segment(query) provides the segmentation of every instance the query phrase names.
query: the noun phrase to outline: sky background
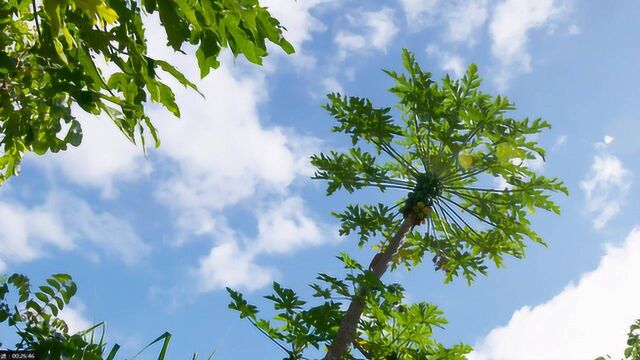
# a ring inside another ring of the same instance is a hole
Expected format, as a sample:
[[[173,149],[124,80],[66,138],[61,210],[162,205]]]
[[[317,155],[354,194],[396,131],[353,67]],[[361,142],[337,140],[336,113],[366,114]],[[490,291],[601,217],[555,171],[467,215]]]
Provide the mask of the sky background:
[[[129,143],[108,120],[77,112],[85,133],[83,144],[62,154],[26,157],[21,174],[0,187],[0,273],[25,273],[36,285],[52,273],[70,273],[78,284],[79,293],[63,314],[73,329],[80,330],[104,319],[108,325],[107,340],[123,345],[122,355],[130,356],[166,330],[173,334],[169,355],[171,359],[189,358],[194,351],[206,356],[216,349],[216,359],[280,359],[283,353],[227,307],[226,285],[242,291],[266,311],[268,303],[262,300],[273,280],[309,296],[308,284],[318,272],[340,273],[336,253],[346,250],[365,263],[373,251],[356,247],[356,239],[337,236],[338,221],[329,215],[350,203],[380,201],[374,192],[325,196],[324,184],[309,180],[313,170],[307,159],[313,152],[348,148],[349,140],[329,132],[334,120],[320,107],[329,91],[371,98],[376,106],[394,106],[394,99],[386,90],[393,83],[380,69],[401,70],[401,48],[412,50],[423,67],[439,78],[446,73],[458,77],[472,61],[478,65],[485,92],[506,94],[517,106],[514,117],[544,118],[554,126],[537,138],[548,151],[547,161],[534,164],[543,175],[564,179],[571,196],[555,196],[563,215],[536,214],[533,225],[549,246],[530,245],[525,260],[508,259],[505,269],[494,269],[468,287],[463,278],[445,285],[428,261],[411,273],[397,271],[384,278],[405,285],[410,301],[431,301],[443,310],[450,324],[436,336],[447,345],[462,341],[475,346],[474,359],[592,359],[603,354],[621,356],[629,325],[640,316],[640,193],[637,186],[640,122],[640,27],[640,2],[533,0],[402,0],[398,1],[274,0],[264,2],[288,29],[287,36],[298,52],[289,57],[274,49],[262,68],[224,54],[221,68],[197,84],[207,98],[174,85],[183,118],[177,120],[156,105],[148,108],[163,143],[145,158],[141,150]],[[153,56],[173,61],[193,80],[199,77],[193,57],[173,54],[155,18],[147,30]],[[8,329],[1,328],[0,339],[9,339]],[[158,354],[151,349],[142,359]]]

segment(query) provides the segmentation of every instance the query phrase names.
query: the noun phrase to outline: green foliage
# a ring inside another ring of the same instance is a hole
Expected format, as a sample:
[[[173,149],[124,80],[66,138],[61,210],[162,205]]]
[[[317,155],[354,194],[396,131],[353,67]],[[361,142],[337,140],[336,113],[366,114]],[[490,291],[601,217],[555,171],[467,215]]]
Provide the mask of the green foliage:
[[[70,335],[67,324],[57,316],[76,293],[77,287],[68,274],[56,274],[46,280],[47,285],[39,286],[37,291],[33,290],[29,280],[25,275],[13,274],[0,286],[0,324],[4,323],[15,330],[20,339],[19,343],[15,344],[14,350],[32,350],[36,352],[40,359],[82,358],[91,359],[101,359],[105,349],[103,342],[93,343],[87,340],[85,336],[97,328],[97,325],[81,333]],[[8,300],[11,286],[16,290],[17,301],[15,305],[9,306]]]
[[[628,335],[627,345],[629,346],[624,350],[624,355],[626,359],[636,360],[640,360],[640,320],[635,320],[637,321],[631,325]]]
[[[418,264],[427,250],[436,256],[435,261],[446,274],[446,281],[462,274],[468,281],[486,270],[485,260],[490,260],[501,267],[504,253],[522,259],[527,238],[539,243],[544,242],[530,227],[529,215],[537,208],[559,213],[559,209],[550,199],[549,193],[555,191],[568,192],[561,182],[538,175],[528,167],[528,162],[544,156],[545,152],[531,137],[550,125],[545,120],[513,119],[506,114],[515,107],[504,97],[485,94],[480,89],[481,82],[475,65],[471,65],[462,79],[454,80],[446,76],[440,85],[431,79],[431,74],[422,70],[411,53],[404,51],[403,60],[407,74],[385,71],[397,83],[389,90],[399,98],[398,106],[402,113],[403,126],[399,126],[390,116],[390,108],[375,108],[368,99],[331,94],[326,108],[340,123],[332,130],[350,135],[354,148],[346,152],[333,152],[312,156],[312,163],[318,169],[314,178],[327,181],[327,195],[343,188],[349,192],[371,186],[380,190],[397,189],[407,191],[407,197],[400,200],[403,207],[394,214],[387,212],[363,213],[353,205],[337,217],[342,221],[342,234],[357,231],[361,234],[360,245],[372,234],[372,226],[380,225],[378,230],[387,235],[395,232],[399,223],[392,215],[405,217],[411,212],[424,222],[425,231],[421,234],[413,233],[400,251],[397,261],[410,267]],[[508,184],[506,189],[494,189],[494,179],[502,179]],[[356,146],[363,143],[370,146],[371,152]],[[383,242],[376,247],[385,247]]]
[[[8,277],[0,276],[0,325],[4,324],[14,329],[20,340],[12,349],[17,350],[28,350],[35,351],[39,359],[45,360],[49,359],[54,360],[61,359],[114,360],[120,348],[119,344],[114,344],[109,349],[104,340],[106,329],[106,323],[100,322],[87,329],[70,335],[68,326],[59,316],[60,312],[70,301],[77,291],[77,287],[68,274],[56,274],[45,280],[47,285],[39,286],[37,291],[33,291],[29,280],[26,276],[19,274],[14,274]],[[164,360],[171,338],[171,333],[165,332],[138,352],[132,359],[136,358],[154,344],[161,342],[162,346],[157,357],[158,360]],[[11,288],[16,290],[16,303],[10,307]],[[198,354],[194,354],[192,359],[198,359]],[[0,349],[4,345],[0,341]],[[214,352],[209,359],[213,358]]]
[[[266,42],[272,42],[290,54],[294,49],[282,36],[283,27],[256,0],[107,0],[7,0],[0,3],[0,183],[18,172],[20,159],[25,152],[45,153],[65,150],[69,145],[78,146],[82,139],[82,127],[70,112],[74,104],[90,114],[107,114],[130,141],[141,140],[143,149],[147,130],[157,146],[159,142],[156,130],[144,107],[149,102],[159,103],[176,116],[181,116],[173,91],[160,79],[163,72],[173,77],[183,85],[196,89],[195,85],[169,63],[147,56],[144,19],[146,15],[157,13],[166,32],[168,45],[180,53],[186,44],[196,47],[196,55],[202,78],[220,65],[218,58],[222,49],[229,48],[235,56],[242,55],[252,63],[260,64],[267,53]]]
[[[248,303],[241,294],[231,289],[227,288],[232,300],[228,307],[239,312],[241,318],[247,318],[253,326],[272,341],[288,355],[284,359],[290,360],[305,359],[304,352],[310,348],[320,349],[334,338],[343,313],[341,309],[344,303],[355,296],[355,289],[363,285],[376,290],[366,300],[368,306],[362,323],[361,334],[354,344],[367,358],[380,359],[464,359],[464,355],[471,350],[468,346],[461,344],[448,348],[432,339],[433,328],[446,324],[441,312],[433,305],[426,303],[419,303],[406,306],[402,304],[404,289],[398,284],[385,285],[360,264],[344,253],[339,257],[348,273],[343,280],[326,274],[320,274],[316,277],[319,282],[310,285],[313,290],[314,306],[309,306],[297,296],[293,290],[284,288],[278,283],[273,284],[274,293],[264,297],[271,302],[276,313],[274,318],[279,324],[274,324],[258,317],[257,307]],[[348,355],[346,359],[355,359],[353,355]]]
[[[398,206],[390,207],[378,202],[377,206],[351,204],[347,206],[347,210],[342,213],[333,212],[333,215],[339,219],[341,223],[341,227],[339,231],[339,235],[344,236],[348,236],[352,231],[357,231],[359,236],[359,245],[363,246],[369,238],[375,236],[380,233],[386,238],[392,235],[388,232],[380,229],[390,229],[397,228],[399,222],[397,212],[394,212],[394,208]]]
[[[396,284],[386,285],[379,279],[389,264],[392,268],[403,265],[410,269],[422,262],[428,252],[433,258],[435,270],[443,270],[445,283],[461,276],[469,283],[479,274],[486,274],[489,260],[500,268],[505,255],[523,258],[527,239],[543,244],[543,240],[531,229],[530,217],[538,208],[559,214],[559,209],[550,198],[552,192],[568,193],[560,180],[539,175],[528,166],[530,161],[546,155],[532,137],[550,126],[545,120],[513,119],[507,113],[515,108],[506,97],[483,94],[475,65],[470,66],[463,78],[454,80],[447,76],[439,84],[418,65],[413,54],[405,50],[402,57],[406,73],[386,72],[396,83],[389,91],[398,96],[401,121],[394,120],[390,107],[375,107],[369,99],[331,94],[325,108],[339,123],[332,130],[350,136],[353,147],[345,152],[332,151],[312,156],[311,162],[317,169],[314,178],[326,181],[328,196],[342,189],[350,193],[368,186],[382,191],[399,190],[405,193],[394,205],[349,205],[344,212],[334,214],[341,222],[340,235],[357,234],[360,247],[380,234],[382,239],[372,246],[380,250],[367,269],[346,254],[339,255],[347,273],[342,279],[322,273],[316,278],[321,282],[311,284],[317,304],[312,305],[300,300],[294,291],[274,283],[274,294],[265,297],[274,304],[276,325],[259,318],[257,307],[248,303],[238,292],[228,289],[232,299],[230,308],[236,310],[287,353],[287,359],[302,359],[304,350],[311,347],[324,349],[339,338],[351,342],[345,354],[339,349],[325,357],[353,359],[355,350],[367,359],[463,359],[472,349],[462,343],[446,349],[433,338],[433,330],[446,324],[441,311],[434,305],[427,303],[405,304],[402,285]],[[508,185],[503,189],[495,189],[496,179],[501,179]],[[357,325],[353,338],[348,331],[350,321]],[[386,248],[395,249],[390,259],[386,255]],[[379,261],[389,261],[382,267],[377,266]],[[404,233],[408,221],[410,231]]]
[[[636,320],[634,324],[631,325],[629,330],[627,342],[626,342],[628,347],[624,350],[624,360],[640,360],[640,320]],[[611,359],[610,354],[605,356],[600,356],[594,360],[604,360]]]

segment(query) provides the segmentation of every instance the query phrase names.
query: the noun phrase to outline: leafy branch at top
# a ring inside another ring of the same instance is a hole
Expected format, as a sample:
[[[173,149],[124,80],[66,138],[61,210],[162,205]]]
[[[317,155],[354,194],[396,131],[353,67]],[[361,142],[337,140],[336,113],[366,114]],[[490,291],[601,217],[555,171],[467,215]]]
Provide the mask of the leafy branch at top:
[[[160,79],[165,73],[184,85],[197,90],[195,85],[171,64],[148,56],[145,26],[145,16],[157,13],[166,34],[168,45],[181,53],[186,44],[196,47],[195,54],[202,78],[220,65],[219,57],[221,50],[228,47],[235,56],[242,55],[252,63],[260,64],[267,53],[267,42],[272,42],[290,54],[294,49],[283,37],[284,27],[256,0],[43,0],[9,0],[0,2],[0,183],[18,172],[20,159],[25,152],[45,153],[66,150],[68,145],[78,146],[82,139],[82,128],[71,112],[73,104],[94,115],[106,114],[131,142],[141,141],[143,149],[148,131],[157,147],[159,138],[152,121],[145,113],[145,104],[152,102],[161,104],[175,116],[181,116],[172,89]],[[107,74],[102,63],[109,69]]]

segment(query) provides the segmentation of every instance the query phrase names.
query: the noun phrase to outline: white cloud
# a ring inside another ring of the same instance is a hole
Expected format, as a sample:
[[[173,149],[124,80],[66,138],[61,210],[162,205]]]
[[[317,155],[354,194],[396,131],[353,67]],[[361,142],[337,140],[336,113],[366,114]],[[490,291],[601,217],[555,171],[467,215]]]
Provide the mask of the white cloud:
[[[177,226],[184,231],[173,243],[183,243],[190,234],[204,234],[217,232],[216,226],[222,210],[250,199],[254,204],[269,195],[285,193],[297,178],[312,174],[308,158],[317,146],[318,140],[281,127],[265,125],[258,109],[268,100],[269,87],[266,79],[270,71],[263,68],[234,62],[230,53],[224,52],[221,61],[222,65],[196,84],[205,97],[201,97],[191,90],[178,86],[174,87],[177,102],[181,105],[182,119],[177,120],[162,108],[156,107],[151,110],[151,115],[158,127],[163,146],[151,154],[157,157],[158,171],[162,174],[154,184],[156,198],[177,212]],[[289,7],[277,2],[268,4],[275,15],[286,14],[283,23],[288,23],[306,33],[291,40],[300,44],[308,40],[312,29],[318,26],[306,23],[315,21],[308,13],[298,14]],[[154,56],[168,58],[191,78],[198,78],[197,67],[193,59],[174,53],[165,47],[149,49]],[[151,36],[162,37],[162,31],[157,20],[150,25]],[[312,1],[301,9],[307,12],[314,4],[320,4],[328,1]]]
[[[15,202],[4,201],[0,203],[0,262],[5,264],[9,262],[18,263],[32,261],[45,255],[48,248],[54,248],[64,250],[72,250],[75,245],[71,236],[65,231],[64,226],[59,220],[57,214],[44,207],[27,208]]]
[[[449,3],[451,7],[445,10],[444,17],[446,24],[445,38],[450,41],[455,42],[466,42],[470,44],[474,44],[479,31],[485,23],[488,15],[487,0],[466,0],[464,1],[456,1]]]
[[[395,16],[395,11],[390,8],[384,8],[377,11],[364,12],[360,13],[356,16],[351,15],[347,17],[350,23],[353,27],[364,28],[362,32],[340,31],[336,34],[334,41],[338,46],[341,59],[345,57],[350,53],[357,52],[362,52],[374,50],[386,52],[389,45],[398,33],[399,29],[394,22]]]
[[[337,231],[327,224],[316,224],[306,211],[303,200],[299,197],[293,196],[272,203],[266,206],[256,208],[256,216],[258,221],[257,235],[251,238],[226,226],[218,226],[217,231],[214,237],[218,243],[214,246],[206,257],[200,259],[198,267],[195,271],[201,291],[211,291],[227,286],[242,288],[251,291],[262,287],[271,282],[277,274],[276,270],[259,264],[257,257],[278,254],[288,254],[303,249],[337,241]]]
[[[74,108],[74,113],[81,123],[83,132],[83,141],[79,147],[70,147],[65,151],[53,154],[49,153],[44,156],[27,156],[26,161],[48,171],[61,174],[72,182],[84,186],[100,189],[104,197],[114,197],[117,193],[115,186],[116,182],[131,181],[147,175],[151,172],[151,164],[145,160],[142,149],[128,141],[113,122],[105,116],[97,117]]]
[[[292,185],[299,179],[311,175],[312,171],[308,159],[319,145],[319,140],[295,132],[286,128],[265,124],[270,120],[260,115],[260,107],[268,101],[269,85],[267,78],[273,70],[246,65],[241,62],[234,62],[229,53],[225,53],[221,61],[222,65],[197,84],[206,98],[199,97],[192,91],[178,86],[174,87],[177,101],[181,106],[183,120],[176,120],[161,108],[154,108],[151,115],[158,126],[163,145],[152,154],[157,168],[154,193],[157,199],[175,212],[177,232],[171,242],[178,246],[196,235],[211,237],[214,243],[208,255],[199,259],[193,273],[200,291],[210,291],[226,286],[255,290],[269,283],[278,272],[274,269],[260,265],[257,257],[268,251],[265,241],[273,239],[276,252],[284,253],[315,244],[322,230],[312,219],[304,214],[302,202],[284,200],[280,205],[267,204],[271,199],[290,196]],[[312,31],[320,31],[321,27],[308,12],[313,4],[329,3],[325,1],[313,1],[305,5],[285,6],[283,2],[274,1],[266,4],[291,32],[290,40],[298,47],[309,40]],[[259,225],[258,234],[253,238],[245,236],[244,230],[230,229],[224,214],[227,208],[235,206],[241,208],[246,205],[268,212],[255,215]],[[168,58],[193,79],[197,77],[197,69],[192,60],[161,48],[153,51]],[[299,238],[271,238],[262,229],[277,231],[273,226],[288,226]],[[292,34],[302,28],[307,35]],[[298,210],[297,214],[290,213],[291,209]]]
[[[344,31],[341,31],[336,34],[334,41],[343,52],[363,50],[367,47],[367,42],[364,36]]]
[[[441,66],[444,71],[452,71],[456,78],[460,78],[465,72],[464,61],[460,56],[454,55],[449,55],[445,57],[444,56]]]
[[[275,273],[275,269],[259,266],[254,262],[255,254],[240,249],[236,242],[227,242],[213,247],[207,257],[200,259],[197,273],[200,280],[200,291],[209,291],[221,288],[227,286],[235,288],[242,288],[250,291],[258,289],[270,283]]]
[[[571,24],[568,29],[568,33],[571,35],[579,35],[581,32],[581,30],[579,26],[575,24]]]
[[[558,136],[555,142],[554,146],[557,147],[565,144],[567,140],[567,135],[562,135]]]
[[[528,159],[524,160],[524,165],[536,172],[541,172],[543,171],[545,166],[545,162],[543,158],[539,155],[538,154],[534,154],[534,159]]]
[[[32,261],[47,256],[54,250],[72,251],[77,250],[89,255],[97,249],[102,253],[107,253],[129,264],[134,263],[148,254],[150,249],[137,235],[128,223],[105,212],[97,213],[83,200],[66,193],[51,193],[43,204],[29,208],[15,202],[7,201],[0,202],[0,268],[9,263],[19,263]]]
[[[631,323],[640,316],[640,289],[637,285],[640,281],[640,228],[635,227],[620,246],[607,246],[606,252],[596,270],[582,275],[577,284],[570,284],[560,293],[545,303],[533,307],[525,306],[515,312],[507,325],[493,329],[488,335],[476,343],[475,352],[470,356],[470,360],[524,360],[553,358],[558,359],[592,359],[602,355],[609,354],[615,357],[620,355],[625,347],[626,334]]]
[[[197,222],[183,220],[181,224],[194,225],[194,231],[202,233],[211,225],[207,213],[216,212],[250,198],[256,201],[266,195],[284,193],[297,178],[311,174],[307,159],[318,141],[276,126],[269,127],[262,124],[258,112],[258,107],[265,99],[267,89],[264,73],[253,71],[243,75],[238,68],[233,70],[228,66],[223,65],[198,85],[207,98],[203,99],[186,90],[177,91],[177,97],[181,102],[190,105],[183,108],[185,121],[175,121],[163,112],[155,113],[164,144],[158,150],[163,162],[169,165],[170,175],[160,180],[155,192],[159,200],[188,217],[197,214]]]
[[[177,102],[181,105],[182,119],[177,120],[162,108],[157,107],[151,108],[151,115],[158,127],[163,146],[151,154],[157,158],[158,167],[163,176],[157,178],[154,191],[157,199],[177,212],[177,227],[185,232],[172,241],[175,245],[184,242],[190,234],[203,234],[216,232],[216,220],[223,209],[251,198],[255,202],[270,194],[283,194],[299,176],[308,176],[311,172],[307,159],[317,146],[317,140],[277,126],[266,126],[259,113],[259,107],[267,101],[269,89],[266,79],[269,71],[252,65],[235,64],[228,51],[222,55],[221,66],[196,84],[205,98],[181,86],[174,87]],[[149,49],[154,56],[168,58],[191,78],[198,78],[197,67],[193,59],[176,54],[164,47]],[[287,20],[309,32],[313,27],[295,16],[301,16],[311,22],[309,15],[298,15],[286,12],[291,9],[277,2],[272,4],[272,10],[287,13],[291,19]],[[162,37],[162,33],[157,20],[150,25],[151,36]],[[309,38],[305,35],[294,39],[301,44]],[[307,11],[310,4],[304,6]]]
[[[604,149],[606,148],[613,143],[615,139],[613,136],[609,135],[605,135],[602,141],[595,144],[596,149]]]
[[[455,78],[459,78],[463,76],[466,70],[465,66],[464,61],[460,56],[442,50],[436,45],[431,44],[427,48],[427,54],[432,57],[437,59],[441,69],[447,72],[452,72]]]
[[[75,298],[72,303],[64,307],[62,311],[60,311],[58,317],[64,321],[67,325],[69,329],[69,334],[74,334],[81,331],[86,330],[95,324],[86,318],[84,314],[86,307],[83,303],[78,301]]]
[[[297,49],[302,47],[304,43],[312,39],[313,32],[321,32],[326,30],[326,26],[310,12],[315,8],[332,2],[336,0],[315,0],[297,1],[293,2],[277,0],[265,0],[260,4],[267,8],[273,17],[279,20],[282,25],[286,28],[285,38]]]
[[[365,24],[370,28],[370,34],[369,38],[374,48],[381,51],[385,51],[393,38],[396,36],[399,30],[394,22],[395,14],[395,10],[388,8],[384,8],[375,12],[365,12],[364,15]]]
[[[477,38],[488,17],[488,4],[487,0],[456,0],[450,1],[428,0],[399,0],[409,28],[414,31],[429,26],[444,26],[444,40],[451,42],[462,42],[470,45],[474,45]]]
[[[86,201],[71,195],[59,193],[55,195],[51,195],[46,205],[51,211],[57,213],[63,223],[66,230],[75,240],[81,249],[99,248],[99,252],[113,257],[130,265],[134,265],[144,258],[151,252],[151,248],[139,237],[131,225],[126,221],[107,212],[94,211]]]
[[[443,4],[440,4],[439,0],[400,0],[401,5],[405,15],[409,27],[415,30],[430,24],[433,20],[433,16],[437,13],[439,8]]]
[[[497,176],[492,178],[495,185],[494,189],[498,190],[502,190],[511,189],[513,186],[507,182],[508,181],[501,176]]]
[[[294,1],[270,0],[264,0],[261,5],[267,7],[272,16],[280,21],[282,25],[286,28],[285,38],[294,46],[296,53],[287,57],[293,60],[295,64],[304,68],[312,67],[315,63],[315,58],[308,53],[304,47],[304,43],[312,39],[313,33],[326,31],[326,27],[318,18],[313,15],[314,10],[332,5],[337,0],[316,0]],[[275,50],[270,52],[282,54],[282,50]]]
[[[543,27],[563,13],[565,9],[565,5],[556,0],[504,0],[495,7],[489,27],[492,44],[491,50],[493,55],[499,62],[502,69],[496,81],[499,86],[504,87],[510,78],[521,73],[527,73],[531,71],[531,57],[527,48],[529,34],[532,30]]]
[[[607,146],[608,145],[612,143],[614,139],[613,137],[609,135],[605,135],[604,140],[604,142]]]
[[[331,92],[335,92],[339,93],[344,94],[344,89],[340,82],[335,78],[333,77],[327,77],[323,79],[322,80],[322,84],[324,88],[324,92],[323,93]]]
[[[48,154],[42,157],[28,156],[25,162],[34,164],[49,171],[58,172],[76,184],[100,189],[104,197],[114,197],[117,193],[117,182],[136,180],[149,175],[152,170],[151,162],[145,160],[142,149],[128,142],[111,120],[104,116],[98,117],[85,113],[79,109],[74,109],[74,113],[81,122],[83,130],[83,141],[79,148],[70,147],[67,151],[55,154]],[[313,33],[327,29],[318,18],[313,15],[313,10],[332,4],[336,0],[322,0],[296,1],[267,0],[262,5],[268,7],[270,12],[287,28],[286,37],[296,48],[297,53],[291,57],[299,65],[311,65],[314,60],[303,48],[304,44],[312,39]],[[166,36],[157,16],[149,16],[146,20],[149,54],[160,59],[169,59],[187,74],[191,80],[199,78],[199,73],[193,57],[182,56],[166,46]],[[183,114],[182,118],[186,120],[194,113],[185,111],[189,107],[192,99],[198,96],[190,90],[190,96],[184,97],[178,102]],[[267,92],[263,74],[258,76],[259,87],[254,94],[262,94]],[[161,119],[151,118],[158,127],[161,122],[177,123],[177,119],[167,116]],[[214,101],[207,104],[206,114],[211,114],[211,109],[222,101]],[[228,56],[222,60],[227,65],[233,62],[232,57]],[[227,71],[233,66],[226,66],[224,69],[213,71],[212,74]],[[177,91],[183,86],[174,83],[173,90]],[[271,50],[272,54],[282,54],[282,50]],[[218,87],[219,92],[224,90],[224,81]],[[227,98],[234,98],[234,94],[226,94]],[[216,75],[208,77],[207,83],[211,83],[210,79]],[[162,136],[163,145],[167,136]],[[213,130],[220,124],[213,124]],[[245,83],[253,82],[246,78]],[[219,123],[226,122],[220,119]],[[219,132],[227,130],[223,128]]]
[[[267,253],[288,253],[303,248],[319,245],[331,239],[326,236],[320,228],[305,212],[303,200],[299,197],[290,197],[279,203],[275,203],[264,209],[260,209],[256,216],[258,220],[258,233],[257,246],[260,251]]]
[[[590,173],[587,176],[580,184],[581,189],[584,191],[587,203],[587,208],[589,212],[595,216],[593,223],[594,228],[600,229],[619,212],[631,184],[631,174],[617,157],[609,155],[598,155],[594,157]]]

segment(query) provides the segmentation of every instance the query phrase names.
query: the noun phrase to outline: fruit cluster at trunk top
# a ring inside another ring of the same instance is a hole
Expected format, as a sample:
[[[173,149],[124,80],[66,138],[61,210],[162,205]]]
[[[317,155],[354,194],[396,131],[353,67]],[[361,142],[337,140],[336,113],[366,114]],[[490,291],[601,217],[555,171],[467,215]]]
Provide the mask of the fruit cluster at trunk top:
[[[402,212],[405,218],[412,212],[415,214],[418,222],[423,223],[425,218],[427,217],[437,197],[442,194],[442,185],[437,175],[431,172],[426,172],[418,176],[416,185],[413,191],[409,193],[405,202]]]

